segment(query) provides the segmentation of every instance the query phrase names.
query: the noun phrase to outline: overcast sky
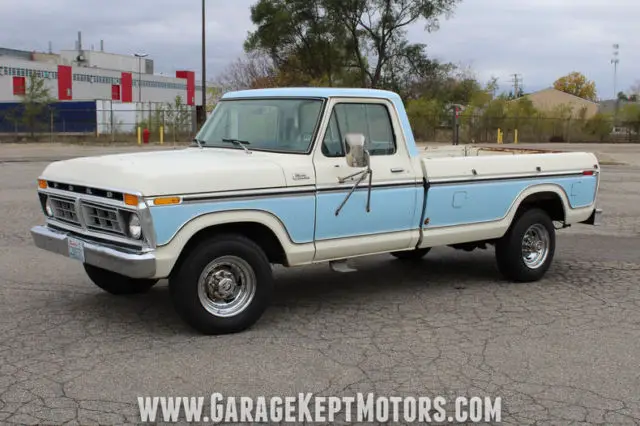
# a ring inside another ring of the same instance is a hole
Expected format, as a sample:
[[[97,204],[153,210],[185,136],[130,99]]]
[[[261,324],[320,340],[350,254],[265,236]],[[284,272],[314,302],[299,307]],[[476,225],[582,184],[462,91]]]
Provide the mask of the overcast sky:
[[[507,90],[515,72],[524,79],[525,90],[531,91],[550,86],[556,78],[574,70],[581,71],[596,82],[600,98],[613,97],[613,68],[611,61],[614,43],[620,43],[620,60],[618,78],[618,90],[626,90],[640,78],[639,0],[463,0],[451,19],[442,21],[440,30],[431,34],[424,32],[421,25],[412,26],[409,33],[410,41],[427,43],[429,53],[441,60],[470,66],[483,81],[494,75],[499,78],[502,90]],[[1,0],[0,5],[0,47],[46,51],[51,40],[54,50],[73,49],[78,30],[82,31],[84,48],[98,47],[101,39],[105,41],[105,50],[117,53],[147,52],[154,59],[156,71],[172,74],[178,69],[200,70],[200,0],[23,0],[19,1]],[[232,60],[242,54],[242,43],[251,27],[249,6],[257,0],[207,0],[207,64],[209,77],[221,72]]]

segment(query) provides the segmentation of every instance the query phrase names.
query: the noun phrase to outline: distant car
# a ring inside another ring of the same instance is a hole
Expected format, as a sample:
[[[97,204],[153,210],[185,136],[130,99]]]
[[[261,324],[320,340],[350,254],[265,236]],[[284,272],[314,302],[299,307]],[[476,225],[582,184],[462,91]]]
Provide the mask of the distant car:
[[[369,89],[285,88],[226,93],[197,135],[195,146],[178,151],[162,151],[73,159],[50,164],[40,177],[38,194],[47,224],[31,229],[36,246],[80,261],[94,284],[113,294],[143,293],[160,279],[168,278],[171,297],[178,314],[198,331],[208,334],[239,332],[255,323],[269,304],[273,291],[272,263],[292,267],[328,261],[337,272],[349,272],[346,259],[386,252],[402,260],[419,260],[437,245],[469,250],[494,245],[499,271],[511,281],[537,281],[544,276],[554,258],[556,227],[583,223],[596,225],[601,211],[595,207],[601,171],[595,154],[583,152],[543,152],[518,149],[456,146],[418,150],[402,100],[396,93]]]

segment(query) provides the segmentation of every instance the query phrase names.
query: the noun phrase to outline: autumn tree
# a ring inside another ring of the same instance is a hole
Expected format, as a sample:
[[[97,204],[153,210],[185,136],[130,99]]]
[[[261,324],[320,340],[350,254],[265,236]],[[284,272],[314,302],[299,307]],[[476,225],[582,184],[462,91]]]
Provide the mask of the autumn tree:
[[[597,94],[595,82],[589,80],[582,74],[578,72],[573,72],[560,78],[554,82],[554,88],[561,91],[595,102],[597,99]]]

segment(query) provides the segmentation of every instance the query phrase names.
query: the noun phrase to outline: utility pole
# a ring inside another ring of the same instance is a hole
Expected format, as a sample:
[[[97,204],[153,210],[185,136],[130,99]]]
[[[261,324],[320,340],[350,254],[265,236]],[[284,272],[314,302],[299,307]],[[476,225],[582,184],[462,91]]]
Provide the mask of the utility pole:
[[[519,74],[516,73],[512,74],[513,79],[511,80],[514,86],[514,98],[516,98],[520,97],[520,90],[521,92],[523,86],[522,83],[522,76]]]
[[[207,116],[206,105],[206,98],[207,100],[206,91],[206,17],[205,0],[202,0],[202,48],[202,89],[202,111],[201,126],[205,121]]]
[[[614,66],[614,99],[617,99],[618,94],[617,89],[617,69],[619,62],[619,44],[614,44],[613,47],[613,59],[611,59],[611,62]]]

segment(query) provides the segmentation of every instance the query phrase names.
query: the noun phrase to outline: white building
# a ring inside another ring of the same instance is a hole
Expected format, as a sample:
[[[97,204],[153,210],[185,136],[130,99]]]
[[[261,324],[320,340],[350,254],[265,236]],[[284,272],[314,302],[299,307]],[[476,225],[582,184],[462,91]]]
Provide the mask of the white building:
[[[12,118],[12,111],[19,107],[31,76],[43,79],[51,97],[58,102],[53,106],[60,111],[51,116],[50,131],[71,132],[90,132],[103,133],[112,131],[116,126],[119,131],[133,131],[143,122],[157,121],[159,108],[176,111],[175,104],[176,98],[181,97],[182,106],[179,110],[190,112],[190,122],[195,124],[195,108],[202,104],[201,84],[195,82],[195,72],[186,70],[177,71],[175,76],[155,75],[153,59],[131,55],[123,55],[91,50],[64,50],[60,54],[31,52],[0,48],[0,133],[19,132]],[[96,118],[89,119],[88,114]]]
[[[97,51],[62,51],[60,55],[0,49],[0,102],[18,102],[30,75],[34,74],[45,79],[51,95],[54,99],[65,101],[109,100],[125,103],[171,103],[180,95],[185,105],[202,105],[201,85],[195,82],[195,74],[191,71],[178,71],[174,77],[153,74],[153,61],[128,55],[120,55]],[[78,62],[78,57],[84,59]]]

